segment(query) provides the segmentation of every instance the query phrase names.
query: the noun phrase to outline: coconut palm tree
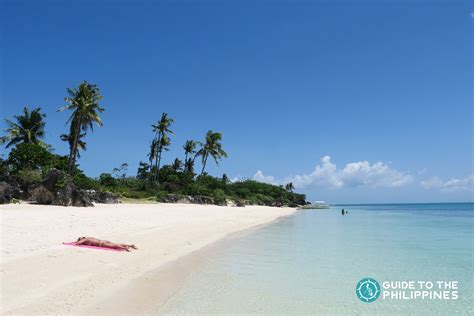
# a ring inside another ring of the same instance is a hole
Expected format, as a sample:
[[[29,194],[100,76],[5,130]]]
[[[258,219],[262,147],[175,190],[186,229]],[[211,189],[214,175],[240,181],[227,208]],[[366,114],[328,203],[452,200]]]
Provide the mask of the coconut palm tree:
[[[170,139],[167,134],[163,134],[160,139],[160,141],[158,145],[158,152],[157,167],[157,171],[159,171],[162,154],[163,151],[169,151],[169,145],[171,144]]]
[[[197,144],[195,141],[191,140],[187,140],[184,145],[183,148],[185,152],[185,163],[188,159],[188,156],[191,155],[195,154],[195,149],[197,145]]]
[[[198,143],[202,146],[197,152],[195,157],[200,156],[202,157],[202,162],[203,166],[202,168],[201,175],[203,175],[207,162],[209,155],[213,158],[217,165],[219,161],[223,157],[227,157],[227,153],[222,149],[221,139],[222,141],[222,134],[218,132],[213,133],[210,129],[206,135],[206,143]]]
[[[70,149],[73,145],[74,136],[75,134],[74,129],[77,125],[74,121],[70,126],[70,133],[68,134],[61,134],[59,138],[63,141],[68,142]],[[78,148],[77,153],[77,157],[80,158],[80,151],[84,151],[87,149],[86,144],[85,142],[81,140],[87,134],[83,133],[80,133],[79,136],[78,145],[77,143]]]
[[[183,164],[181,160],[177,158],[176,158],[171,166],[171,167],[174,172],[178,172],[181,171]]]
[[[24,107],[22,115],[13,115],[16,122],[6,119],[5,120],[8,126],[8,128],[4,130],[7,134],[0,138],[0,144],[6,144],[6,148],[21,143],[39,144],[48,147],[40,140],[45,137],[45,132],[44,128],[46,123],[42,120],[47,116],[41,113],[41,107],[34,108],[31,112],[28,107]]]
[[[86,135],[83,133],[82,132],[79,136],[79,140],[77,146],[78,146],[77,157],[79,158],[81,157],[80,152],[80,151],[84,151],[87,149],[87,145],[86,142],[82,141],[81,138],[82,138]],[[68,142],[70,147],[72,146],[73,141],[73,137],[71,137],[71,134],[61,134],[60,137],[61,140],[64,141]]]
[[[170,126],[174,121],[174,119],[168,117],[168,113],[162,113],[161,119],[156,124],[152,125],[154,133],[156,133],[155,138],[157,146],[157,154],[155,158],[155,168],[156,166],[158,171],[160,167],[161,158],[163,150],[168,150],[166,147],[170,145],[170,140],[168,134],[175,134],[170,130]]]
[[[93,123],[95,123],[99,126],[102,126],[102,121],[99,116],[104,110],[99,103],[103,97],[96,85],[90,84],[85,81],[76,88],[67,89],[68,96],[64,99],[68,104],[57,111],[71,110],[72,114],[71,115],[66,123],[70,123],[75,126],[70,126],[71,135],[70,152],[68,162],[68,173],[72,174],[77,158],[79,147],[79,143],[81,134],[86,134],[89,128],[93,132]]]
[[[289,192],[293,192],[294,188],[294,186],[292,182],[291,182],[287,184],[286,183],[285,190]]]
[[[194,159],[192,158],[188,158],[184,163],[184,172],[193,175],[194,173]]]
[[[153,163],[157,158],[158,154],[158,141],[155,139],[153,139],[150,145],[150,151],[148,155],[149,160],[150,164],[149,163],[150,172],[152,171]]]

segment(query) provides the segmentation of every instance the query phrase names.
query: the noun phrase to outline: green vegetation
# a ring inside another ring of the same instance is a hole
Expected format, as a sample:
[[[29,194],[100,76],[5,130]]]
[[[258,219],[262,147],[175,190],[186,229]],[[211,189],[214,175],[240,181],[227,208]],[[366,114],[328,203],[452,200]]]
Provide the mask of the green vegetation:
[[[14,116],[16,122],[6,120],[8,127],[4,136],[0,140],[7,147],[14,146],[6,159],[0,158],[0,180],[19,184],[22,190],[26,192],[42,181],[51,169],[57,169],[67,174],[61,183],[72,183],[77,187],[85,190],[108,191],[118,194],[126,200],[157,201],[171,202],[180,201],[224,205],[231,201],[238,205],[252,204],[274,206],[294,206],[306,204],[305,195],[294,193],[294,187],[291,182],[284,187],[248,180],[231,182],[225,174],[221,177],[214,177],[206,173],[207,159],[212,158],[216,164],[227,156],[222,143],[222,133],[209,130],[206,134],[203,142],[188,139],[182,147],[184,151],[183,160],[176,158],[169,164],[162,164],[164,154],[172,144],[171,137],[175,133],[170,129],[175,120],[163,112],[159,121],[152,125],[153,136],[148,154],[148,163],[140,161],[136,176],[127,176],[128,163],[124,163],[120,166],[103,173],[97,178],[88,177],[79,167],[77,160],[81,157],[80,152],[86,150],[84,139],[88,131],[92,131],[94,125],[103,126],[99,114],[105,111],[99,104],[102,98],[96,85],[83,82],[77,88],[67,89],[66,105],[58,111],[70,110],[72,113],[67,122],[69,126],[69,133],[60,135],[61,140],[68,142],[70,150],[68,155],[64,156],[53,153],[51,147],[42,142],[45,132],[45,116],[39,107],[30,112],[26,106],[22,115]],[[196,157],[201,164],[199,176],[195,173]]]

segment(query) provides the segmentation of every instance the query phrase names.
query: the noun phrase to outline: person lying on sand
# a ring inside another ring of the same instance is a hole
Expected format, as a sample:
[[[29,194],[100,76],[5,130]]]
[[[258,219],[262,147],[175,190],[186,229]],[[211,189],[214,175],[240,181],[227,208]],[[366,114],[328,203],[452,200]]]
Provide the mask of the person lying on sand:
[[[120,250],[125,250],[129,252],[131,252],[129,248],[136,249],[137,249],[135,245],[124,244],[111,242],[112,241],[102,240],[92,237],[79,237],[77,240],[76,245],[84,245],[100,247],[109,248]]]

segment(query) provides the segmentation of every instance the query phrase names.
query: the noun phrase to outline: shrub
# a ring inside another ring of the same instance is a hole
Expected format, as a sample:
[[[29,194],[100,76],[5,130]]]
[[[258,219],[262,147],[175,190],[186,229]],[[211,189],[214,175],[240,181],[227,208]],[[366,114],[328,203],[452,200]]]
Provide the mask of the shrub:
[[[159,191],[158,193],[157,191],[156,197],[156,201],[160,202],[164,202],[165,197],[169,194],[168,193],[163,191]]]
[[[8,161],[11,165],[15,171],[26,170],[39,170],[41,171],[47,168],[50,168],[52,163],[53,158],[51,153],[41,145],[35,144],[23,143],[18,145],[9,153]]]
[[[42,180],[42,176],[41,172],[37,170],[23,169],[18,172],[18,178],[23,185],[23,186],[27,187],[32,184],[40,183]]]
[[[82,189],[87,189],[100,190],[100,185],[98,181],[94,179],[88,177],[84,174],[81,172],[77,173],[75,173],[72,179],[74,184],[78,187]]]
[[[99,185],[111,188],[109,187],[115,187],[117,184],[117,180],[109,173],[102,173],[99,177]]]
[[[225,205],[227,204],[225,192],[224,191],[220,189],[217,189],[213,191],[212,197],[215,204],[220,205]]]

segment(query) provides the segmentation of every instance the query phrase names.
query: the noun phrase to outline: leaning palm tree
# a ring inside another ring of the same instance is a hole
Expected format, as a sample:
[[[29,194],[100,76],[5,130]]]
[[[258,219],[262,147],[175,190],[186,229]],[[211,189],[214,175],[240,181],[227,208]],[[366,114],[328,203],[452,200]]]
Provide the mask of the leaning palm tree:
[[[41,113],[41,107],[35,108],[31,111],[27,107],[23,107],[23,115],[13,115],[16,122],[6,119],[5,120],[8,126],[8,128],[4,130],[7,134],[0,138],[0,144],[6,144],[6,148],[21,143],[39,144],[45,146],[47,146],[40,140],[45,137],[45,132],[44,128],[46,123],[42,120],[47,116]]]
[[[103,98],[97,86],[84,81],[77,88],[67,89],[68,96],[64,99],[68,104],[57,111],[71,110],[72,113],[66,124],[70,123],[75,126],[71,126],[70,131],[74,134],[71,134],[70,152],[68,162],[68,173],[72,174],[76,161],[78,155],[80,135],[83,134],[85,135],[90,128],[93,132],[93,123],[95,122],[98,126],[102,126],[102,121],[99,116],[104,110],[99,103],[102,98]]]
[[[77,125],[74,121],[70,126],[70,133],[68,134],[61,134],[59,138],[63,141],[68,142],[70,149],[73,145],[74,137],[75,134],[74,129]],[[77,143],[78,148],[77,153],[77,157],[80,158],[80,151],[84,151],[88,148],[86,148],[86,144],[85,142],[81,140],[87,134],[83,133],[80,133],[79,136],[78,145]]]
[[[201,175],[203,175],[207,162],[208,157],[211,156],[218,166],[219,160],[223,157],[227,157],[227,153],[222,149],[221,139],[222,141],[222,134],[218,132],[213,132],[209,130],[206,135],[206,143],[198,143],[201,145],[201,149],[198,150],[195,157],[202,156],[202,162],[203,166],[202,168]]]
[[[87,148],[86,143],[80,139],[86,135],[83,133],[79,135],[78,148],[77,157],[80,158],[80,151],[85,151]],[[71,134],[61,134],[60,137],[61,140],[69,143],[70,148],[71,147],[73,142],[73,137],[71,137]]]
[[[170,130],[170,126],[174,121],[174,119],[168,117],[168,113],[162,113],[161,119],[156,124],[152,125],[153,129],[155,133],[155,139],[157,146],[157,154],[155,158],[155,168],[156,166],[158,171],[160,167],[161,158],[161,154],[163,150],[167,150],[166,147],[170,145],[170,140],[168,136],[170,134],[175,134]]]

